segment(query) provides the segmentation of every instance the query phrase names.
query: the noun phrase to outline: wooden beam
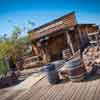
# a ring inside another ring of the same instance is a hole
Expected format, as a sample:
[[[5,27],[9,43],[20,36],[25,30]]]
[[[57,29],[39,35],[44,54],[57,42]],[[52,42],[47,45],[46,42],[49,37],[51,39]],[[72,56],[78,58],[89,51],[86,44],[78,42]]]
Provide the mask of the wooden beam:
[[[82,43],[83,43],[81,31],[79,25],[77,28],[79,34],[80,40]]]
[[[79,34],[80,40],[79,38],[80,46],[80,47],[83,46],[82,49],[86,44],[86,35],[84,38],[83,34],[85,33],[82,34],[80,27],[79,25],[77,28]]]
[[[67,30],[66,33],[65,32],[67,39],[67,41],[69,45],[73,55],[74,55],[75,52],[71,41],[70,36]]]
[[[85,31],[87,35],[88,40],[89,42],[89,37],[88,39],[89,33],[87,27],[85,27]]]
[[[39,48],[37,47],[38,46],[33,44],[32,47],[32,51],[33,55],[39,56],[37,55],[41,54],[39,52]]]

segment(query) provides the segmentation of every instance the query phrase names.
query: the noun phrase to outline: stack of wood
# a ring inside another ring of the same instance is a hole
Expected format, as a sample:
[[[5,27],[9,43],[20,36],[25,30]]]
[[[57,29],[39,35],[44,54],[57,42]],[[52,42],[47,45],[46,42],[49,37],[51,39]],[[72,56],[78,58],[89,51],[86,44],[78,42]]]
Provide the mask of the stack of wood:
[[[69,50],[71,49],[66,49],[62,51],[63,59],[65,60],[69,60],[72,55],[71,51]]]
[[[94,46],[96,47],[89,47],[84,50],[83,55],[83,60],[86,68],[88,72],[91,72],[93,70],[93,66],[96,65],[94,66],[99,65],[98,67],[100,67],[100,47]]]

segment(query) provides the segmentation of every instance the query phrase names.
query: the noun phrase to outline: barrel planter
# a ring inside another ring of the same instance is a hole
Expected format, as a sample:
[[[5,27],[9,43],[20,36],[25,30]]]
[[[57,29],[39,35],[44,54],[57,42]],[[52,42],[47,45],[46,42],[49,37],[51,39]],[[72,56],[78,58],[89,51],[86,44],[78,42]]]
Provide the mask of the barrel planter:
[[[77,58],[72,58],[72,59],[65,63],[67,68],[68,73],[67,71],[69,79],[74,82],[77,81],[75,82],[83,80],[85,78],[86,72],[84,65],[80,57],[75,57]]]
[[[60,82],[59,76],[54,64],[46,64],[48,65],[44,66],[44,71],[46,72],[48,80],[50,84],[56,84]]]

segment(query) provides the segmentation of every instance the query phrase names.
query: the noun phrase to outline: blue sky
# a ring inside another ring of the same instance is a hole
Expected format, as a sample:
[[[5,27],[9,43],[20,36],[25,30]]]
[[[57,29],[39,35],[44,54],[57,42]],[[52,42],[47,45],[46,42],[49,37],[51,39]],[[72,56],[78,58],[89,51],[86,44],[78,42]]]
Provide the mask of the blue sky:
[[[13,28],[11,27],[14,25],[19,25],[21,27],[26,24],[28,20],[32,20],[36,25],[33,28],[45,23],[59,17],[64,15],[69,12],[74,11],[76,12],[76,16],[78,21],[78,23],[95,23],[99,25],[100,25],[100,0],[0,0],[0,35],[6,34],[10,34]],[[12,20],[9,24],[8,20]]]

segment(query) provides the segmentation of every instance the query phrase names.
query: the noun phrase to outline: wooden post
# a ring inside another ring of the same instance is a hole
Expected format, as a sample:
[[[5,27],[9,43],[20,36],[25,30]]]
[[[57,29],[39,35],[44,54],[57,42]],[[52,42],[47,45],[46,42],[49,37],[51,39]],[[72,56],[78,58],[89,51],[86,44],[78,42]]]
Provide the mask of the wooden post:
[[[81,31],[78,25],[77,29],[79,34],[80,40],[82,43],[83,43]]]
[[[33,55],[34,55],[38,56],[39,54],[39,50],[37,46],[36,45],[32,45],[32,51]]]
[[[85,25],[85,31],[87,35],[87,42],[89,43],[88,31],[87,27]]]
[[[81,44],[83,47],[85,45],[84,36],[83,38],[82,33],[79,26],[77,28],[79,34],[80,40],[79,38],[80,46],[81,48]]]
[[[70,38],[68,31],[66,31],[66,33],[67,41],[69,45],[73,55],[75,54],[75,52]]]

